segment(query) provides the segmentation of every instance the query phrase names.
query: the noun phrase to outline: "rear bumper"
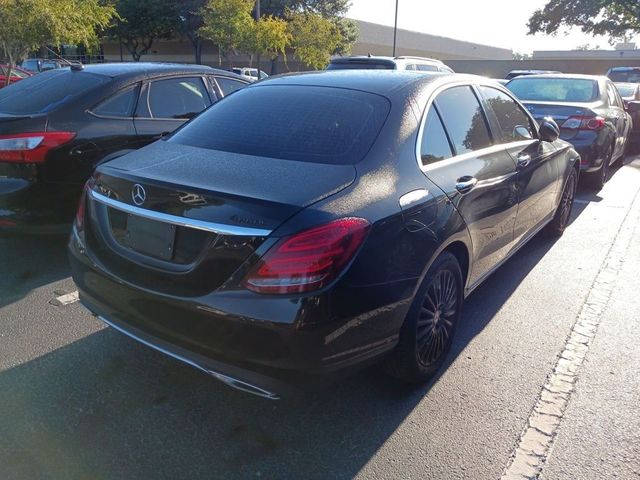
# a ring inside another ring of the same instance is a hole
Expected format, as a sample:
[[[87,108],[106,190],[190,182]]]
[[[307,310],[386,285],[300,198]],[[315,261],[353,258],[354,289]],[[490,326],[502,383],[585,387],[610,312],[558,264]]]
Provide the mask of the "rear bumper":
[[[299,390],[316,389],[372,363],[393,348],[397,342],[398,324],[407,312],[408,302],[400,302],[353,317],[328,320],[327,305],[331,302],[325,295],[299,299],[259,295],[249,291],[217,292],[195,298],[175,297],[145,290],[115,278],[86,253],[76,237],[72,236],[69,252],[73,275],[83,304],[98,318],[138,341],[195,367],[236,388],[268,398],[274,398]],[[322,317],[324,311],[327,316],[324,320],[307,324],[300,318]]]
[[[602,165],[604,161],[604,156],[608,146],[603,135],[593,132],[581,132],[571,139],[566,139],[566,141],[572,144],[574,148],[580,155],[581,159],[580,164],[581,172],[593,172],[598,170]]]

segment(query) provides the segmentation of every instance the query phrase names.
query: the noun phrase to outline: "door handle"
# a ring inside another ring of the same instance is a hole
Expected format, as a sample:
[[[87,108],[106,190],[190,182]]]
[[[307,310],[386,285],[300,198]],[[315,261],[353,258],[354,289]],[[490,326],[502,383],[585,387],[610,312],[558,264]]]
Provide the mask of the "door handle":
[[[467,193],[473,189],[479,181],[474,177],[469,176],[465,176],[458,179],[456,183],[455,187],[459,192],[463,194]]]
[[[523,168],[529,165],[531,161],[531,156],[527,154],[522,154],[524,155],[520,155],[517,157],[517,161],[518,167],[519,167]]]

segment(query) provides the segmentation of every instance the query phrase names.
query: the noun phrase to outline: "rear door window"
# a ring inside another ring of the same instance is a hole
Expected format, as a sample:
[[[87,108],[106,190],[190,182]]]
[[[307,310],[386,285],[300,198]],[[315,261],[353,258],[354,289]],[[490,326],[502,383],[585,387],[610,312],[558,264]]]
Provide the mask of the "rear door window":
[[[607,92],[610,106],[614,107],[623,108],[622,101],[619,99],[617,90],[613,84],[609,82],[607,82]]]
[[[480,86],[479,89],[482,95],[495,115],[496,119],[501,131],[503,141],[508,143],[518,141],[534,138],[534,128],[528,115],[510,96],[499,90],[491,87]],[[527,137],[523,134],[527,131]]]
[[[68,69],[57,69],[24,79],[14,84],[10,88],[0,89],[0,113],[19,115],[33,114],[50,112],[91,89],[97,88],[110,81],[109,77],[94,74],[87,72],[75,72]]]
[[[221,92],[225,96],[226,96],[246,86],[246,83],[237,80],[224,77],[215,77]]]
[[[178,131],[168,141],[203,148],[246,155],[325,164],[355,164],[364,158],[376,139],[389,113],[391,103],[386,98],[375,94],[338,88],[290,85],[254,85],[240,90],[223,101],[216,103],[200,116]]]
[[[456,154],[458,155],[488,147],[492,142],[484,113],[478,100],[470,86],[461,86],[447,89],[436,97],[435,103],[442,118],[445,127],[453,144]]]
[[[153,81],[148,86],[145,93],[146,107],[144,113],[148,113],[152,118],[169,119],[190,119],[197,115],[211,104],[208,92],[201,77],[180,77]]]
[[[432,105],[427,115],[421,143],[421,158],[423,166],[442,160],[449,158],[453,156],[453,152],[446,133],[439,115]]]
[[[131,117],[137,100],[139,89],[137,85],[132,87],[127,88],[116,93],[97,106],[93,111],[94,114],[102,116],[115,117]]]

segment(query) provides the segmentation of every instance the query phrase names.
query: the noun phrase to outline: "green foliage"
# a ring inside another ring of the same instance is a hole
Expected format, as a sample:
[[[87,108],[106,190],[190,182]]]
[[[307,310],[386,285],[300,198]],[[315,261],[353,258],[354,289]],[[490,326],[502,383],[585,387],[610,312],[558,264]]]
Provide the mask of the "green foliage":
[[[169,38],[176,30],[177,19],[174,2],[170,0],[116,0],[116,8],[120,17],[109,32],[110,36],[122,42],[131,54],[135,61],[139,61],[142,55],[148,52],[156,39],[163,38]]]
[[[554,34],[567,27],[577,27],[586,33],[601,35],[607,35],[615,38],[625,36],[628,32],[640,33],[640,3],[636,0],[550,0],[543,8],[536,11],[529,20],[528,26],[530,34],[540,33]]]
[[[336,49],[331,53],[335,55],[342,55],[342,56],[350,54],[352,45],[356,42],[359,36],[359,30],[356,22],[347,18],[342,17],[334,20],[335,23],[340,33],[341,38]]]
[[[200,34],[205,38],[209,39],[219,46],[221,53],[225,55],[233,51],[246,44],[247,39],[252,30],[254,21],[251,15],[254,3],[254,0],[208,0],[201,12],[204,26],[200,30]]]
[[[115,14],[114,8],[109,5],[105,5],[99,0],[0,0],[0,46],[11,65],[25,58],[29,52],[47,44],[76,44],[97,45],[97,31],[107,28]]]
[[[282,18],[287,17],[291,12],[300,13],[316,13],[328,18],[343,16],[348,11],[350,4],[350,0],[261,0],[261,13],[264,15],[270,15]]]
[[[325,18],[318,14],[310,13],[292,13],[289,18],[289,29],[291,33],[292,41],[292,47],[295,51],[295,55],[305,64],[316,69],[324,69],[329,62],[331,54],[342,44],[342,36],[338,27],[333,21]]]
[[[282,54],[286,58],[286,49],[291,43],[292,38],[286,21],[282,19],[271,16],[263,16],[258,21],[253,23],[251,30],[244,45],[245,52],[254,52],[273,60]]]
[[[176,23],[175,28],[178,35],[189,40],[194,47],[195,57],[195,63],[201,64],[202,40],[203,38],[200,30],[204,25],[204,20],[202,16],[202,11],[209,0],[182,0],[174,4]]]

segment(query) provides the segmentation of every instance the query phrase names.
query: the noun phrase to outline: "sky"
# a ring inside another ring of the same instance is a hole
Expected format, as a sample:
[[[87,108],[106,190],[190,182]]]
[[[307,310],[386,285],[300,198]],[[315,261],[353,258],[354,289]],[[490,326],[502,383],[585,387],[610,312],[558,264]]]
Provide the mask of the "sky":
[[[563,50],[574,49],[581,45],[590,44],[593,48],[596,44],[605,49],[612,49],[605,38],[586,35],[578,30],[552,36],[540,35],[532,36],[527,34],[527,22],[532,13],[546,4],[548,0],[412,0],[399,0],[398,28],[416,31],[488,45],[506,48],[521,53],[530,53],[534,50]],[[387,25],[394,25],[395,0],[352,0],[352,5],[347,17]]]

